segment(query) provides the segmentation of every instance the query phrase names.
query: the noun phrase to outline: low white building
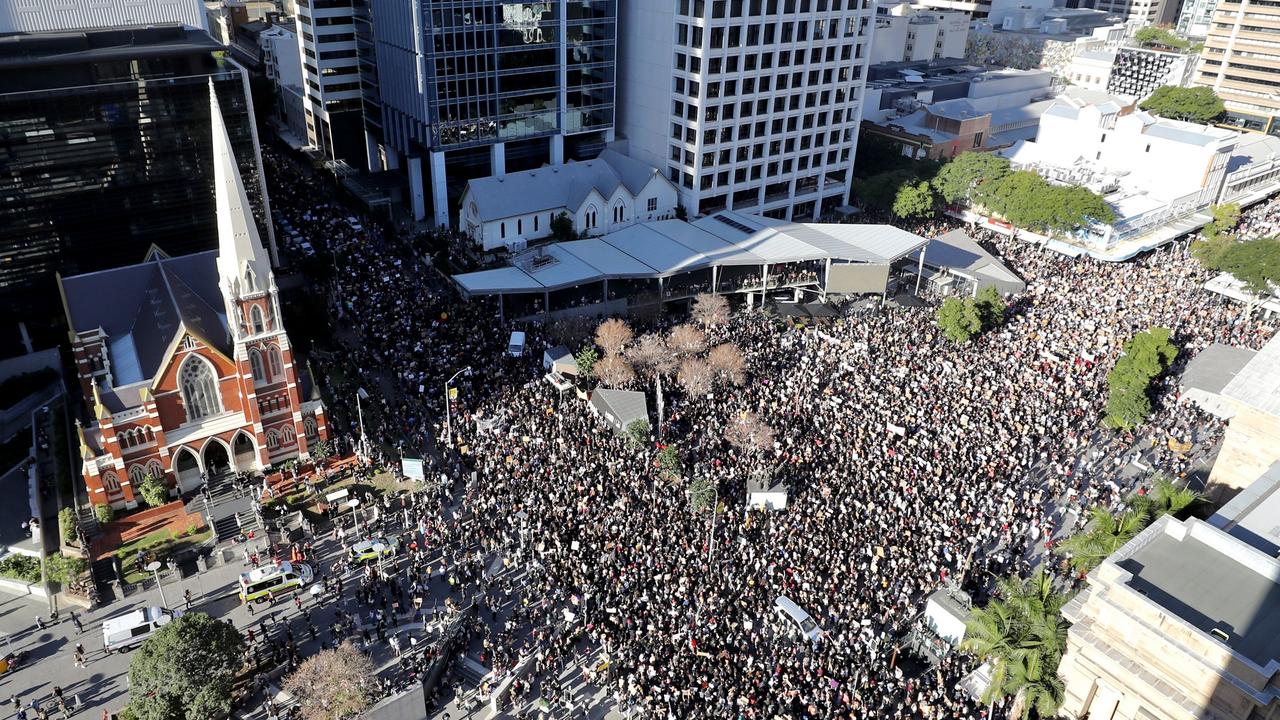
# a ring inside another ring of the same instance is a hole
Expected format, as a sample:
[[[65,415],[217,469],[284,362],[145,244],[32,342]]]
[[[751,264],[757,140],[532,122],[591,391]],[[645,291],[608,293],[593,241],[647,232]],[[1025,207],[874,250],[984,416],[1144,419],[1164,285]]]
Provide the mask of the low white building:
[[[591,236],[613,232],[638,222],[674,218],[679,200],[677,188],[656,169],[609,148],[596,159],[470,180],[461,199],[461,227],[485,251],[505,247],[511,250],[522,250],[529,241],[551,237],[551,220],[563,212],[572,219],[574,231],[580,235]]]
[[[1122,98],[1099,100],[1062,96],[1042,114],[1035,141],[1019,141],[999,154],[1009,158],[1015,169],[1031,169],[1054,183],[1086,186],[1104,196],[1115,212],[1116,220],[1110,225],[1094,227],[1067,242],[1102,259],[1122,260],[1178,237],[1209,219],[1202,213],[1219,198],[1240,133],[1222,128],[1156,118]]]
[[[870,63],[917,61],[944,58],[963,58],[969,27],[969,15],[963,12],[934,10],[907,3],[879,5],[875,19],[876,29],[872,37]]]
[[[1074,86],[1093,91],[1105,92],[1116,60],[1116,52],[1102,50],[1094,51],[1081,51],[1073,57],[1067,67],[1065,74],[1068,81]]]

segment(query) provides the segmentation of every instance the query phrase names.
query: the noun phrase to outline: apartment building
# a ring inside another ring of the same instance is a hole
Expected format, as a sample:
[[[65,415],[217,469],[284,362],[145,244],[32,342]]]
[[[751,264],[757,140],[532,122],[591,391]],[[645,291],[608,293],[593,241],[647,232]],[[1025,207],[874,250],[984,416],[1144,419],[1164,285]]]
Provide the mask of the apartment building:
[[[706,215],[726,208],[778,218],[801,220],[819,218],[847,204],[874,16],[871,0],[674,0],[670,2],[625,2],[621,17],[627,30],[621,49],[620,134],[627,139],[631,156],[662,169],[680,189],[682,203],[690,215]]]
[[[876,27],[872,42],[870,63],[927,61],[937,59],[963,57],[969,28],[969,17],[966,13],[931,10],[906,3],[893,5],[879,5],[875,19]]]
[[[1221,0],[1215,9],[1202,54],[1195,84],[1211,87],[1225,102],[1230,123],[1246,129],[1280,135],[1280,48],[1280,0]]]
[[[362,0],[300,0],[297,4],[298,52],[302,60],[305,122],[308,143],[329,160],[355,161],[364,158],[361,81],[355,41],[355,4],[364,4]]]

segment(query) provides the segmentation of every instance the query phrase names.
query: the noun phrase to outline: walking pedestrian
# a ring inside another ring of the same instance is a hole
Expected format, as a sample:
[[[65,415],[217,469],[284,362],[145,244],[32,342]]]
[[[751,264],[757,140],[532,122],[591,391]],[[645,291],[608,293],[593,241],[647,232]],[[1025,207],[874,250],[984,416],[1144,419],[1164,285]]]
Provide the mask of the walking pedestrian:
[[[71,619],[76,627],[78,632],[84,632],[83,624],[77,613],[73,610],[69,613]]]

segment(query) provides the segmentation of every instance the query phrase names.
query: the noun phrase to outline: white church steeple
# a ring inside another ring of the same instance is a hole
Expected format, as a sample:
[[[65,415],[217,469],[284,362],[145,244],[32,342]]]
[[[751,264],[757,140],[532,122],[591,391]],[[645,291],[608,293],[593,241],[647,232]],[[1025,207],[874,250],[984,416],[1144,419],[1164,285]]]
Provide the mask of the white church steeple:
[[[214,158],[214,177],[219,250],[217,262],[221,285],[231,298],[267,292],[272,285],[270,261],[260,239],[212,81],[209,82]]]

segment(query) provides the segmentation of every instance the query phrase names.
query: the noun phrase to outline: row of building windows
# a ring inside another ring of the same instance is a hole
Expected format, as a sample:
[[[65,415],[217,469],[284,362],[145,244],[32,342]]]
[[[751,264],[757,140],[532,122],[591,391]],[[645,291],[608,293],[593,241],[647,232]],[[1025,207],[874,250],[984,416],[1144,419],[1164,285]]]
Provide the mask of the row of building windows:
[[[860,0],[800,0],[709,0],[679,0],[678,11],[681,15],[702,18],[706,17],[706,6],[710,5],[712,19],[719,19],[727,17],[736,18],[745,16],[757,17],[763,14],[775,15],[781,12],[785,14],[834,11],[857,9]],[[866,8],[867,4],[863,2],[861,7]]]
[[[149,426],[137,428],[117,433],[117,439],[122,449],[128,449],[141,446],[154,441],[155,438],[153,429]]]
[[[794,163],[792,159],[737,168],[732,171],[724,170],[714,173],[705,173],[700,176],[699,189],[706,190],[713,188],[772,180],[789,175],[793,172],[805,172],[811,168],[818,169],[822,164],[822,153],[798,157]],[[668,167],[668,176],[671,181],[680,184],[689,189],[694,189],[694,175],[690,167],[686,170],[676,167]],[[847,163],[851,154],[848,148],[838,151],[833,150],[826,153],[827,167],[834,167],[838,163]],[[834,183],[844,183],[846,172],[842,169],[833,169],[825,172],[828,181]]]
[[[806,20],[776,23],[768,22],[758,25],[713,26],[709,30],[697,25],[678,23],[675,30],[675,41],[677,46],[695,49],[704,49],[704,35],[707,42],[705,50],[730,49],[744,47],[753,48],[780,43],[801,43],[818,42],[841,37],[839,19],[833,18],[827,21],[814,21],[810,33],[810,22]],[[847,17],[844,21],[843,37],[850,38],[856,36],[865,22],[865,18]]]
[[[264,353],[256,348],[251,348],[248,353],[253,377],[257,384],[284,379],[284,372],[282,354],[277,346],[271,344],[265,354],[267,363],[264,367]]]

